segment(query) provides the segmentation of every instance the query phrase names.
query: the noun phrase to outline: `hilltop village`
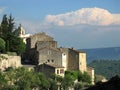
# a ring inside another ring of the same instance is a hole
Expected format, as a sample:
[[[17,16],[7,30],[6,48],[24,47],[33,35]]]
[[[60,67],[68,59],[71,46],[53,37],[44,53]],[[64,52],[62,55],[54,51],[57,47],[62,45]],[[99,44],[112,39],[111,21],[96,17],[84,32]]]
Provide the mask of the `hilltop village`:
[[[12,56],[5,54],[0,54],[3,57],[0,63],[0,70],[4,70],[9,67],[13,67],[15,68],[19,67],[23,67],[22,66],[29,69],[33,69],[37,71],[43,72],[45,75],[49,77],[49,75],[54,74],[59,75],[63,77],[64,77],[64,75],[65,71],[74,70],[78,70],[82,72],[88,72],[92,79],[92,84],[94,84],[94,69],[90,67],[87,66],[86,57],[86,52],[80,51],[77,50],[73,48],[59,47],[58,46],[57,41],[55,41],[53,37],[50,36],[43,32],[32,35],[30,34],[26,34],[24,28],[20,25],[17,30],[16,33],[20,38],[22,38],[26,45],[26,49],[25,53],[20,56]],[[23,65],[22,63],[23,61]]]

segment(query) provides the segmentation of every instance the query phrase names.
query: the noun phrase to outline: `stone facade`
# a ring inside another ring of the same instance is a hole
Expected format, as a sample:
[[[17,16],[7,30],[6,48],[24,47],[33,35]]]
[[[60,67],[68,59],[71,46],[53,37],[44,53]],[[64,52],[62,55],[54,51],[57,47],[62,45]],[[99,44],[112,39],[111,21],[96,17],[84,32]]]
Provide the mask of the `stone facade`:
[[[62,56],[62,54],[60,50],[56,48],[49,47],[46,47],[39,49],[38,54],[39,52],[38,59],[38,64],[48,63],[49,64],[55,64],[61,66],[62,66],[62,60],[61,62]]]
[[[84,52],[79,51],[79,70],[83,73],[84,71],[88,71],[87,70],[86,67],[87,69],[86,57],[86,53]]]
[[[38,50],[42,48],[47,47],[57,48],[57,42],[55,41],[38,41],[36,44],[37,51]]]
[[[87,66],[87,73],[91,76],[92,82],[93,85],[94,83],[94,78],[95,80],[94,73],[94,68],[90,67]]]
[[[50,66],[52,63],[52,65],[54,64],[55,66],[59,66],[63,68],[64,66],[64,71],[69,70],[80,70],[83,74],[83,72],[88,71],[92,78],[92,83],[94,78],[93,75],[94,77],[94,69],[91,69],[93,70],[87,68],[86,59],[86,53],[84,52],[79,51],[72,48],[58,48],[57,43],[53,38],[49,36],[42,32],[43,33],[40,33],[33,35],[29,38],[28,37],[27,42],[26,46],[27,44],[26,55],[26,59],[27,59],[33,63],[31,64],[35,64],[40,66],[38,68],[42,71],[44,69],[44,73],[47,74],[51,72],[52,74],[54,71],[55,75],[56,73],[58,74],[60,70],[56,69],[58,67]],[[43,64],[45,64],[46,69],[46,71],[45,68],[44,68],[43,68]]]
[[[10,56],[6,54],[0,54],[1,57],[5,57],[3,58],[1,58],[0,61],[0,70],[2,71],[9,67],[18,68],[16,67],[21,67],[22,66],[21,63],[21,57],[19,56]]]
[[[58,65],[52,64],[43,64],[36,66],[35,69],[37,71],[43,72],[47,77],[51,77],[50,76],[55,74],[58,75],[59,75],[63,77],[64,77],[64,67]]]
[[[60,48],[60,49],[62,52],[62,64],[65,68],[65,70],[80,70],[82,72],[86,71],[86,53],[84,52],[79,51],[72,48]]]
[[[58,48],[57,50],[57,42],[51,37],[42,32],[43,33],[40,33],[33,35],[27,39],[26,50],[24,57],[25,55],[25,59],[29,60],[32,64],[41,64],[47,62],[56,62],[56,64],[59,60],[59,62],[58,64],[62,63],[60,61],[62,57],[61,56],[61,52]]]
[[[61,50],[63,54],[62,55],[62,64],[65,68],[65,70],[79,70],[79,52],[71,48],[60,48],[60,50]]]
[[[29,38],[27,40],[27,47],[28,49],[35,48],[36,44],[37,43],[41,41],[54,41],[53,38],[47,35],[43,32],[42,33],[38,33],[34,35],[33,35]]]

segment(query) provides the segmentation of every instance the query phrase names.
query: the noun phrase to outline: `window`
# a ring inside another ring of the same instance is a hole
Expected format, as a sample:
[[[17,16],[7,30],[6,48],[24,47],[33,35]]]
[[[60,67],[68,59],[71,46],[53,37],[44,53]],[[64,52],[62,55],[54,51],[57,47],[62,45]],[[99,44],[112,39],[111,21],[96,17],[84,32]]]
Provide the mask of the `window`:
[[[64,73],[64,70],[62,69],[60,69],[60,74]]]
[[[51,51],[49,49],[48,51],[48,55],[51,55]]]
[[[54,62],[53,58],[51,61]]]
[[[57,74],[59,74],[59,70],[57,70]]]
[[[47,61],[50,62],[49,58]]]

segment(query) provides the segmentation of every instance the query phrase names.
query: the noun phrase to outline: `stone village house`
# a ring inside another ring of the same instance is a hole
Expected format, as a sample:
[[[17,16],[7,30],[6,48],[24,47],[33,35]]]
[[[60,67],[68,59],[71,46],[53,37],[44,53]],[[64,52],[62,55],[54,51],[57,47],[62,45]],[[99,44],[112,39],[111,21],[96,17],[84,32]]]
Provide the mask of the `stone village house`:
[[[27,45],[26,51],[24,55],[25,56],[24,59],[28,60],[28,61],[37,66],[36,69],[36,70],[44,72],[47,75],[56,74],[62,76],[64,76],[64,72],[67,70],[81,70],[79,71],[83,72],[85,71],[89,73],[92,78],[92,82],[94,85],[94,70],[93,68],[87,67],[86,60],[86,53],[81,51],[76,50],[72,48],[65,48],[61,47],[59,48],[57,44],[57,41],[53,40],[55,39],[53,38],[48,35],[47,36],[44,32],[40,32],[42,33],[39,33],[32,35],[28,38],[27,37],[26,43],[26,47]]]

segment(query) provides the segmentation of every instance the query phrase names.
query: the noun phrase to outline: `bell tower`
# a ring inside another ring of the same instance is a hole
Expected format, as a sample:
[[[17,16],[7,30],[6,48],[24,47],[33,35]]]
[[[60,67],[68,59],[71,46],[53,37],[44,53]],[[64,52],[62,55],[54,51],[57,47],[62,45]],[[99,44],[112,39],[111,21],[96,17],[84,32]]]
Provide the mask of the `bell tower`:
[[[21,24],[20,24],[18,28],[18,34],[21,38],[24,34],[25,36],[25,31]]]

